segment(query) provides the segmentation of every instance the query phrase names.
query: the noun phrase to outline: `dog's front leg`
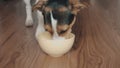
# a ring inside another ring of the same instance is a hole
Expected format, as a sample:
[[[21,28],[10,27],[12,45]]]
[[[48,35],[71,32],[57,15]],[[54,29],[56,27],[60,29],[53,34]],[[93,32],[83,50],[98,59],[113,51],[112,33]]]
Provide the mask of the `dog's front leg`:
[[[33,24],[32,12],[31,3],[30,5],[30,0],[24,0],[26,7],[26,20],[25,25],[28,26],[32,26]]]
[[[38,35],[43,32],[45,31],[44,26],[44,19],[41,11],[37,10],[37,13],[38,23],[35,36],[36,38],[37,39],[38,39]]]

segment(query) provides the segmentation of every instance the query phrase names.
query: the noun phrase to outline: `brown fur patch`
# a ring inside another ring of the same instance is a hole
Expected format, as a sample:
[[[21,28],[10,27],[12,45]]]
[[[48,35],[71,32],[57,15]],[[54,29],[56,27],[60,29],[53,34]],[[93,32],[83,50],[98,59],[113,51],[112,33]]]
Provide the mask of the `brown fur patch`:
[[[32,7],[32,11],[39,9],[41,10],[45,7],[44,6],[48,0],[40,0]]]
[[[68,8],[63,6],[64,7],[60,7],[58,10],[59,12],[63,12],[68,10]]]
[[[87,7],[87,5],[83,3],[79,2],[79,0],[69,0],[69,2],[71,5],[71,10],[73,14],[77,15],[78,12],[82,9]]]
[[[52,9],[53,8],[47,7],[46,6],[44,10],[47,12],[50,12]]]
[[[53,33],[52,28],[53,27],[49,24],[45,24],[44,27],[46,30],[47,31],[51,33],[52,34]]]
[[[58,33],[62,32],[60,31],[64,31],[68,30],[69,26],[70,25],[64,24],[66,25],[58,25],[57,28]]]
[[[71,33],[72,29],[68,29],[64,34],[60,34],[61,37],[65,37],[69,35]]]

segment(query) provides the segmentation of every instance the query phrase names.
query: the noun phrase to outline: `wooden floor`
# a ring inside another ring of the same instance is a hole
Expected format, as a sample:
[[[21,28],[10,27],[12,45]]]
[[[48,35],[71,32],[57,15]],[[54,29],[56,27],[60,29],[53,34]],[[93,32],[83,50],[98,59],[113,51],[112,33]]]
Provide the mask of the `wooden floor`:
[[[25,19],[25,10],[24,6],[25,6],[22,0],[12,0],[10,1],[4,2],[0,2],[0,68],[120,68],[120,0],[91,0],[90,3],[90,7],[80,12],[77,19],[76,23],[74,26],[73,31],[76,35],[76,39],[73,47],[71,51],[65,55],[61,57],[57,58],[54,58],[47,55],[41,50],[35,38],[34,33],[35,35],[36,23],[33,27],[29,28],[25,27],[24,23]]]

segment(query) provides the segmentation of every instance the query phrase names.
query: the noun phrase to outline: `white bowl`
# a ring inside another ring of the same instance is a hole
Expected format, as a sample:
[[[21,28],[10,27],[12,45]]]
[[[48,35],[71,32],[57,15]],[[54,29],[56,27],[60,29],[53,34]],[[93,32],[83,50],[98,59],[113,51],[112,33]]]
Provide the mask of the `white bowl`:
[[[69,51],[71,49],[74,42],[75,36],[74,34],[70,33],[68,37],[67,35],[67,39],[57,40],[52,40],[52,36],[47,32],[42,32],[44,33],[40,33],[38,37],[38,41],[40,45],[40,46],[44,52],[53,57],[59,57],[63,55]]]

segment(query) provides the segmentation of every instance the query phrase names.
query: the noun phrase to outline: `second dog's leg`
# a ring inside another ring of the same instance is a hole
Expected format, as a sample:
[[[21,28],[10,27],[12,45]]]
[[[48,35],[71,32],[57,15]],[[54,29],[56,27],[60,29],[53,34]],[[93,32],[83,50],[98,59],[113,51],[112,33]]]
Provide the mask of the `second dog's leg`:
[[[39,32],[40,33],[41,33],[45,31],[44,26],[44,19],[42,13],[43,12],[37,11],[38,24],[37,27],[35,37],[36,35],[36,39],[38,39]]]
[[[24,0],[24,1],[26,5],[26,20],[25,25],[28,26],[32,26],[33,24],[32,12],[31,3],[30,5],[30,0]]]

